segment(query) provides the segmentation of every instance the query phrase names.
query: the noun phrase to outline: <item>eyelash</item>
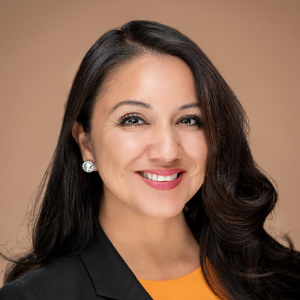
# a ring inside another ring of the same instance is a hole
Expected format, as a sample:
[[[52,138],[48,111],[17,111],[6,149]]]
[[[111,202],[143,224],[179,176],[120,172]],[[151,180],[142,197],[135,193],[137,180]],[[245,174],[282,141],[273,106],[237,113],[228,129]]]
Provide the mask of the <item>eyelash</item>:
[[[125,127],[126,126],[135,126],[148,125],[150,124],[146,123],[144,119],[139,116],[135,114],[127,114],[121,117],[117,120],[119,126]],[[134,119],[138,120],[143,121],[143,124],[126,124],[125,122],[129,121],[130,120],[131,120]]]
[[[127,126],[134,126],[149,125],[144,119],[139,116],[135,114],[126,114],[118,119],[117,121],[117,125],[124,127]],[[199,128],[203,128],[204,126],[204,124],[199,115],[195,114],[191,114],[193,115],[187,115],[180,118],[176,123],[176,125],[181,121],[186,121],[195,120],[195,124],[192,125],[183,123],[184,124],[188,127],[192,127],[196,126]],[[125,123],[130,120],[135,120],[133,119],[144,122],[141,124],[135,123],[131,124]]]
[[[185,120],[189,121],[193,119],[194,121],[195,119],[195,124],[191,125],[187,124],[185,125],[189,127],[197,126],[199,128],[203,128],[204,126],[204,124],[199,115],[195,114],[191,114],[193,115],[188,115],[184,116],[179,119],[176,124],[178,124],[180,121]]]

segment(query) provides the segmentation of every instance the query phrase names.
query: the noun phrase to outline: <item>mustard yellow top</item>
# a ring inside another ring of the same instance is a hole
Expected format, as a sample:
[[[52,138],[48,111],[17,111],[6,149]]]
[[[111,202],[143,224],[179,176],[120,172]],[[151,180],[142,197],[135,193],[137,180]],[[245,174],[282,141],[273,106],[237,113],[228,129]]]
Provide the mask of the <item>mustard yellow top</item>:
[[[145,289],[150,295],[154,300],[191,300],[195,299],[208,300],[216,300],[218,299],[208,286],[201,271],[200,267],[192,272],[182,277],[170,280],[155,281],[139,279],[139,281]]]

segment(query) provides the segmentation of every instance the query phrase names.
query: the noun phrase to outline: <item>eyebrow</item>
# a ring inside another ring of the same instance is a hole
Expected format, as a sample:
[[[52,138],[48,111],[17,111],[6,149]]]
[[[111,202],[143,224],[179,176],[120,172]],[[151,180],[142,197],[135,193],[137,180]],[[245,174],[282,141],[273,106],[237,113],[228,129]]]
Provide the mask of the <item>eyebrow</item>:
[[[200,108],[200,104],[196,102],[188,104],[187,104],[179,107],[179,110],[183,110],[195,107]]]
[[[109,114],[113,113],[118,107],[125,105],[130,105],[137,106],[149,109],[153,109],[152,108],[149,104],[139,101],[133,100],[125,100],[118,103],[111,109]],[[188,104],[181,106],[180,106],[178,110],[183,110],[191,108],[196,107],[200,108],[200,104],[196,102]]]
[[[122,101],[118,103],[110,110],[110,114],[114,111],[119,107],[123,105],[132,105],[141,107],[149,109],[153,108],[148,104],[140,101],[132,100],[125,100],[123,101]]]

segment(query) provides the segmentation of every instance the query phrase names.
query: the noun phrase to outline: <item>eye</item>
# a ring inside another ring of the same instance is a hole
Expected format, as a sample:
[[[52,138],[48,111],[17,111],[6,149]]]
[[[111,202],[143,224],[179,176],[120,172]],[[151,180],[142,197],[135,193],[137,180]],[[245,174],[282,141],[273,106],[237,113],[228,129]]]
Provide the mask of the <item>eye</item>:
[[[134,114],[128,114],[118,119],[118,125],[121,126],[140,126],[146,124],[147,124],[145,120],[141,117]]]
[[[179,119],[176,124],[183,124],[189,127],[190,126],[195,126],[199,128],[204,127],[204,124],[202,120],[201,120],[199,115],[193,114],[195,115],[190,115],[184,116]]]

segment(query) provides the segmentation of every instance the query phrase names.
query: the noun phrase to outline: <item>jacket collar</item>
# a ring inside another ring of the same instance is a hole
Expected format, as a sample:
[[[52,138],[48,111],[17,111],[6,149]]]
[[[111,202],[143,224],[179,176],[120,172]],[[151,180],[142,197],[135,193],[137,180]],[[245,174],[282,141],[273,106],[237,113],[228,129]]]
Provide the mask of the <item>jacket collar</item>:
[[[91,245],[88,246],[80,256],[93,282],[97,295],[121,300],[150,300],[152,299],[137,279],[105,234],[100,225],[98,225],[96,236]]]

